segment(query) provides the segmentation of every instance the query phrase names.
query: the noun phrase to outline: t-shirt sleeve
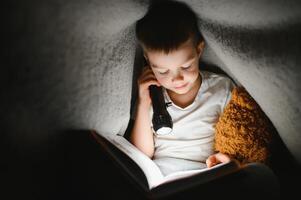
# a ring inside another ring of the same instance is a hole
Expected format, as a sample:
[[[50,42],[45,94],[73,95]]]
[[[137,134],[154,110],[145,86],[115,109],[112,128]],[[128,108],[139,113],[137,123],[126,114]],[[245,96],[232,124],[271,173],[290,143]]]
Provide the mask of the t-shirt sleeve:
[[[232,94],[232,90],[233,90],[235,86],[234,82],[230,79],[231,78],[225,77],[225,92],[226,90],[225,95],[226,93],[225,97],[224,102],[222,105],[222,113],[224,109],[229,102],[230,102]]]

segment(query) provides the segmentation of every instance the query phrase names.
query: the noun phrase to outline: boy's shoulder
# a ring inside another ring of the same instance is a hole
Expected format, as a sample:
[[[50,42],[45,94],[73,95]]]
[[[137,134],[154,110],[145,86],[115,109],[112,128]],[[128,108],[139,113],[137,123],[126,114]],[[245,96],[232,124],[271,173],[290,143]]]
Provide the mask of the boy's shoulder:
[[[203,77],[203,91],[210,91],[211,94],[215,93],[214,94],[214,96],[218,97],[218,99],[222,99],[221,109],[222,111],[231,98],[231,93],[236,84],[231,80],[231,78],[224,74],[219,74],[212,72],[206,71],[202,71],[201,73]]]
[[[234,85],[234,83],[228,76],[224,74],[220,74],[208,71],[200,71],[202,77],[204,82],[206,82],[210,85],[221,84],[229,84]]]

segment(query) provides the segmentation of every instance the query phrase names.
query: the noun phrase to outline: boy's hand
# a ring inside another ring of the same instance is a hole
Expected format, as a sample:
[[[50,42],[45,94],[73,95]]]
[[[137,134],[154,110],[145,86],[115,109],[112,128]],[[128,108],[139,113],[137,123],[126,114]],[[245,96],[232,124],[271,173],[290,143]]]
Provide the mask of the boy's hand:
[[[217,153],[215,154],[214,154],[208,157],[206,161],[206,164],[208,168],[209,168],[220,163],[225,163],[230,162],[231,158],[227,155],[222,153]]]
[[[154,85],[161,86],[157,80],[152,70],[149,66],[145,66],[139,78],[138,79],[139,98],[139,103],[149,106],[151,103],[151,99],[150,95],[149,88],[150,85]]]

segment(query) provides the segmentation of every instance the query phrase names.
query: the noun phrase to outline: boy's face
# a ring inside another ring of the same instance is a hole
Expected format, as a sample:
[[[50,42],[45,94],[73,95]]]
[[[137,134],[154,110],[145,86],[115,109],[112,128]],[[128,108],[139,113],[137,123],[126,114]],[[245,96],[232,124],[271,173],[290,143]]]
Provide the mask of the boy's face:
[[[158,51],[149,51],[145,50],[145,56],[159,83],[164,87],[169,90],[178,94],[185,94],[193,88],[197,84],[197,80],[199,75],[199,59],[202,53],[204,46],[204,42],[201,42],[196,48],[193,44],[190,39],[188,41],[182,44],[178,49],[173,51],[168,54]]]

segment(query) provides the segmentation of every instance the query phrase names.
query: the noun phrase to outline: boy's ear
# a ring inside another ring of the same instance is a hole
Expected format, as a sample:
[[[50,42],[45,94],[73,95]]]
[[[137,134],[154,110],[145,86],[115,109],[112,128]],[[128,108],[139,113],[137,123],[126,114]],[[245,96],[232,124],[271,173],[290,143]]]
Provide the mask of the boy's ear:
[[[148,59],[147,55],[144,53],[143,55],[145,60],[147,61]]]
[[[144,52],[143,56],[144,58],[144,63],[145,61],[144,65],[149,65],[149,61],[147,56]]]
[[[146,64],[150,65],[149,64],[149,61],[148,56],[144,53],[143,55],[146,62]]]
[[[205,43],[204,40],[200,42],[197,46],[197,52],[200,59],[200,55],[201,56],[203,52],[205,47]]]

